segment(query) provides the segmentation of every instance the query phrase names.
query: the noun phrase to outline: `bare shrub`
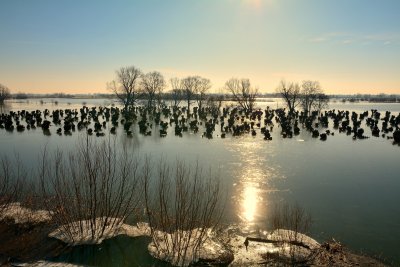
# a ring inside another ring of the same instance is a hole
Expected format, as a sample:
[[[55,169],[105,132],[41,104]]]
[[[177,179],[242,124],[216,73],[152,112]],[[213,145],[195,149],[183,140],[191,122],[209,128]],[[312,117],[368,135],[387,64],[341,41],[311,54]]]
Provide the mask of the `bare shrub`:
[[[4,219],[5,212],[9,207],[11,203],[18,200],[19,192],[21,188],[21,181],[26,178],[26,172],[20,159],[18,155],[15,155],[14,160],[10,160],[8,157],[4,156],[0,161],[1,166],[0,167],[0,221]]]
[[[60,227],[62,236],[73,244],[82,240],[88,242],[97,242],[102,239],[105,233],[109,234],[118,229],[123,222],[137,207],[138,199],[138,162],[127,154],[127,150],[117,153],[115,146],[110,140],[97,143],[91,138],[86,136],[86,140],[80,140],[74,153],[69,153],[66,157],[60,150],[50,157],[45,149],[42,155],[39,170],[39,175],[46,208],[52,212],[55,223]]]
[[[279,242],[281,248],[282,258],[286,259],[285,263],[290,266],[295,266],[299,264],[302,264],[307,261],[310,254],[310,247],[308,244],[311,239],[305,235],[309,233],[309,231],[312,223],[311,216],[301,207],[297,204],[293,205],[285,204],[275,205],[270,219],[272,228],[276,230],[272,234],[272,239],[273,239]]]
[[[193,169],[183,163],[177,161],[175,166],[171,169],[164,161],[160,162],[157,169],[154,180],[151,180],[150,165],[152,164],[147,159],[145,169],[144,182],[145,200],[148,220],[151,228],[151,235],[153,243],[153,249],[150,249],[154,256],[170,262],[174,265],[187,265],[195,261],[199,256],[201,247],[208,237],[208,231],[216,227],[219,221],[221,214],[218,207],[219,195],[219,180],[211,175],[205,176],[197,164]]]

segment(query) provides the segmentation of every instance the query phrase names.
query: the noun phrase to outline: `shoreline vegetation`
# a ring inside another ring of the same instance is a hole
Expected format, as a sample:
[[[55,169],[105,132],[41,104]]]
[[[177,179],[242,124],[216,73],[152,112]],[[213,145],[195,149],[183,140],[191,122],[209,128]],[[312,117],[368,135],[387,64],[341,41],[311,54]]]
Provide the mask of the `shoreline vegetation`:
[[[173,257],[160,253],[154,242],[150,242],[147,247],[148,253],[155,258],[151,264],[166,266],[168,262],[174,266],[229,266],[250,266],[255,265],[278,266],[370,266],[381,267],[388,266],[381,261],[372,257],[352,252],[338,242],[333,239],[320,244],[306,235],[282,229],[260,233],[246,234],[240,232],[240,226],[231,225],[223,230],[219,230],[218,234],[207,232],[207,238],[197,252],[197,257],[186,262],[178,262],[177,257]],[[147,224],[141,223],[134,225],[123,224],[118,230],[108,234],[101,240],[82,240],[82,243],[70,243],[66,240],[59,239],[56,232],[60,230],[55,227],[51,220],[38,220],[32,219],[38,211],[23,208],[14,202],[10,208],[14,210],[13,215],[7,215],[6,220],[0,220],[0,233],[2,237],[0,244],[0,266],[87,266],[87,262],[63,262],[61,259],[77,247],[82,248],[86,246],[101,250],[105,242],[123,237],[133,240],[136,238],[151,237],[150,231]],[[20,216],[32,216],[28,221],[20,221]],[[160,233],[163,238],[166,233]]]

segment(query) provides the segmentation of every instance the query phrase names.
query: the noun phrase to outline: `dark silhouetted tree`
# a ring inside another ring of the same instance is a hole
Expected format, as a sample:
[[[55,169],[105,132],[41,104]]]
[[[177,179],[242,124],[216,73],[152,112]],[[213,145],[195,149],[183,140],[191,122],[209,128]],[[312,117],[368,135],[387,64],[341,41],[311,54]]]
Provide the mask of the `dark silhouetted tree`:
[[[181,86],[182,86],[181,80],[178,78],[175,77],[170,79],[171,89],[171,94],[173,102],[173,106],[176,107],[179,105],[185,93]]]
[[[0,104],[4,102],[6,99],[10,98],[10,92],[9,88],[5,86],[2,84],[0,84]]]
[[[107,84],[108,89],[115,93],[115,94],[124,106],[125,114],[129,111],[129,108],[134,106],[136,102],[140,89],[140,84],[139,82],[142,75],[142,71],[134,66],[128,67],[123,67],[116,71],[116,79],[111,82]]]
[[[188,110],[190,110],[190,105],[192,101],[196,99],[198,103],[199,108],[202,109],[202,105],[205,100],[206,92],[211,88],[211,84],[210,80],[199,76],[189,76],[181,80],[181,87],[184,91],[184,97],[187,102]]]
[[[245,110],[250,112],[253,110],[256,96],[258,92],[258,90],[257,89],[252,87],[249,79],[242,79],[232,78],[226,82],[225,85],[225,89],[232,94],[234,101],[235,101]]]
[[[304,113],[308,115],[312,111],[316,104],[319,100],[327,99],[327,98],[324,94],[319,82],[315,81],[307,80],[308,81],[303,81],[302,85],[301,94],[301,105],[303,109]],[[323,103],[324,102],[319,102],[321,103],[317,105],[322,107]],[[327,100],[326,101],[324,100],[325,103],[327,103]]]
[[[287,83],[286,81],[282,80],[279,85],[276,91],[282,98],[284,100],[289,111],[289,114],[293,114],[295,112],[295,108],[300,104],[301,97],[300,86],[296,83]]]
[[[212,86],[210,80],[205,78],[199,77],[196,78],[199,80],[199,83],[197,91],[197,101],[199,109],[201,109],[205,100],[206,100],[206,95],[208,91],[211,87]]]
[[[161,103],[161,99],[162,93],[166,85],[165,80],[163,76],[160,72],[154,71],[155,72],[150,72],[144,75],[143,75],[141,83],[142,90],[148,100],[148,107],[150,107],[154,106],[156,99],[160,107]]]

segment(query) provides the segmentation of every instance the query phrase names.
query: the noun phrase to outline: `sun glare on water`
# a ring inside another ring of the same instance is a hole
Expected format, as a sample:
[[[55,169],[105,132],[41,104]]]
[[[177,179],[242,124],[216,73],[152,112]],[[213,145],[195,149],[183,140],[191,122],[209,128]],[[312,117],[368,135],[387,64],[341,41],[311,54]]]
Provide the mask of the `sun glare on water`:
[[[249,185],[244,188],[243,197],[243,202],[242,202],[244,213],[243,211],[243,216],[247,222],[251,222],[254,221],[254,217],[256,212],[257,200],[257,189],[253,186]]]

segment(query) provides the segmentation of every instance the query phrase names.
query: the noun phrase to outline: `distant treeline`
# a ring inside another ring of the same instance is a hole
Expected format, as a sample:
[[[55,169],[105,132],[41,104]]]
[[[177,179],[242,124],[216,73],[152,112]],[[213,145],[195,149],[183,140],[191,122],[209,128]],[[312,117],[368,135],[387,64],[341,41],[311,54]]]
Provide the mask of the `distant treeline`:
[[[363,101],[370,102],[389,103],[400,103],[400,95],[391,94],[391,95],[384,94],[372,95],[361,95],[357,95],[345,96],[341,96],[342,102],[358,102]]]
[[[390,94],[379,94],[375,95],[369,94],[357,94],[355,95],[329,95],[330,99],[341,99],[342,102],[359,102],[364,101],[371,102],[396,103],[400,103],[400,95]],[[17,99],[40,98],[73,98],[77,99],[86,98],[115,98],[114,94],[97,93],[95,94],[67,94],[63,93],[43,94],[16,93],[12,95],[12,98]],[[280,95],[277,93],[266,93],[264,94],[259,94],[258,97],[263,98],[280,98]],[[227,101],[232,100],[232,96],[228,94],[224,94],[210,93],[209,96],[224,96],[223,100]],[[164,100],[172,100],[174,97],[172,92],[167,92],[162,94]]]
[[[14,93],[16,94],[12,94],[12,98],[17,99],[39,98],[73,98],[77,99],[84,98],[113,98],[116,96],[113,94],[99,94],[101,93],[95,94],[67,94],[63,93],[43,94],[39,94],[19,93]]]

